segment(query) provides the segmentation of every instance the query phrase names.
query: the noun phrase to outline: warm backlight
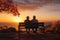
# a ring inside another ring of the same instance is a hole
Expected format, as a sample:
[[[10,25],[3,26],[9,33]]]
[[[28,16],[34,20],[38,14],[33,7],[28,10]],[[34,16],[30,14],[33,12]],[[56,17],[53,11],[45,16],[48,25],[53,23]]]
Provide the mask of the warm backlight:
[[[19,19],[19,17],[17,17],[13,20],[16,22],[21,22],[23,20]]]

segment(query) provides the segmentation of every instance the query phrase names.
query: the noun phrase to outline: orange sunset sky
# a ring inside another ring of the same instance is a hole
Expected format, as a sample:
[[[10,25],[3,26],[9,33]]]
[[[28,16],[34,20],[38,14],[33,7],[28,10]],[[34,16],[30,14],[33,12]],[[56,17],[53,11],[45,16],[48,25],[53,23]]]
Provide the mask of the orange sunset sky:
[[[23,22],[26,18],[26,16],[30,16],[30,21],[32,19],[33,15],[35,15],[39,21],[51,21],[60,20],[60,0],[13,0],[14,3],[17,4],[17,8],[20,14],[20,17],[14,16],[11,14],[4,14],[6,13],[8,12],[2,12],[3,14],[0,14],[0,22]]]
[[[60,20],[60,2],[59,4],[60,1],[58,0],[50,0],[52,1],[48,0],[13,0],[14,3],[17,4],[17,8],[20,14],[21,14],[19,18],[16,16],[11,15],[13,14],[5,14],[7,12],[1,12],[4,13],[4,14],[0,14],[0,22],[20,22],[18,21],[22,22],[21,21],[23,22],[24,21],[26,16],[30,16],[30,19],[32,19],[32,16],[35,15],[36,15],[37,19],[40,21],[49,21],[56,20]]]

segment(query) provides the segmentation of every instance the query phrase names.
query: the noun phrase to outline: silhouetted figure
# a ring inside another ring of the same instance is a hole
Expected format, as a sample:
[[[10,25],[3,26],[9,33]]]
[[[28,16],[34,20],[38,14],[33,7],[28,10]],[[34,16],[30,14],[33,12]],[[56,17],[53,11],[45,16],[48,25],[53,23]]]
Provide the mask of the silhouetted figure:
[[[27,16],[25,22],[24,20],[26,31],[29,32],[30,32],[30,23],[29,16]]]
[[[37,32],[38,24],[38,19],[37,21],[36,16],[33,16],[33,19],[31,21],[31,27],[33,32]]]

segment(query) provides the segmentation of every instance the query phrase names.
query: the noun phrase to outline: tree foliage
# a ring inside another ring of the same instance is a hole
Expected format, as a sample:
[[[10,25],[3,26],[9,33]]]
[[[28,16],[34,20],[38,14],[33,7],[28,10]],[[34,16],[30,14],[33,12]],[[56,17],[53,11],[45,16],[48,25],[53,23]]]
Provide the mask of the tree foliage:
[[[15,5],[13,1],[14,0],[0,0],[0,12],[5,11],[11,12],[14,16],[19,16],[20,14],[17,9],[16,3]]]

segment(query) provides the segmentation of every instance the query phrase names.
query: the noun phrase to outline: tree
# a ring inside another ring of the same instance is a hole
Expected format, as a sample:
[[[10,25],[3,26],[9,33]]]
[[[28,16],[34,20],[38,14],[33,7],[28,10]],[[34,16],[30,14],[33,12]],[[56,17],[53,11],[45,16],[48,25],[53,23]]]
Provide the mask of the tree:
[[[4,11],[8,12],[6,11],[10,12],[15,16],[19,16],[20,14],[17,9],[16,3],[15,5],[13,1],[14,0],[0,0],[0,12]]]
[[[56,26],[57,28],[57,32],[60,33],[60,20],[58,21],[57,22]]]
[[[16,29],[13,27],[11,27],[7,29],[9,30],[7,31],[12,32],[16,32]]]

